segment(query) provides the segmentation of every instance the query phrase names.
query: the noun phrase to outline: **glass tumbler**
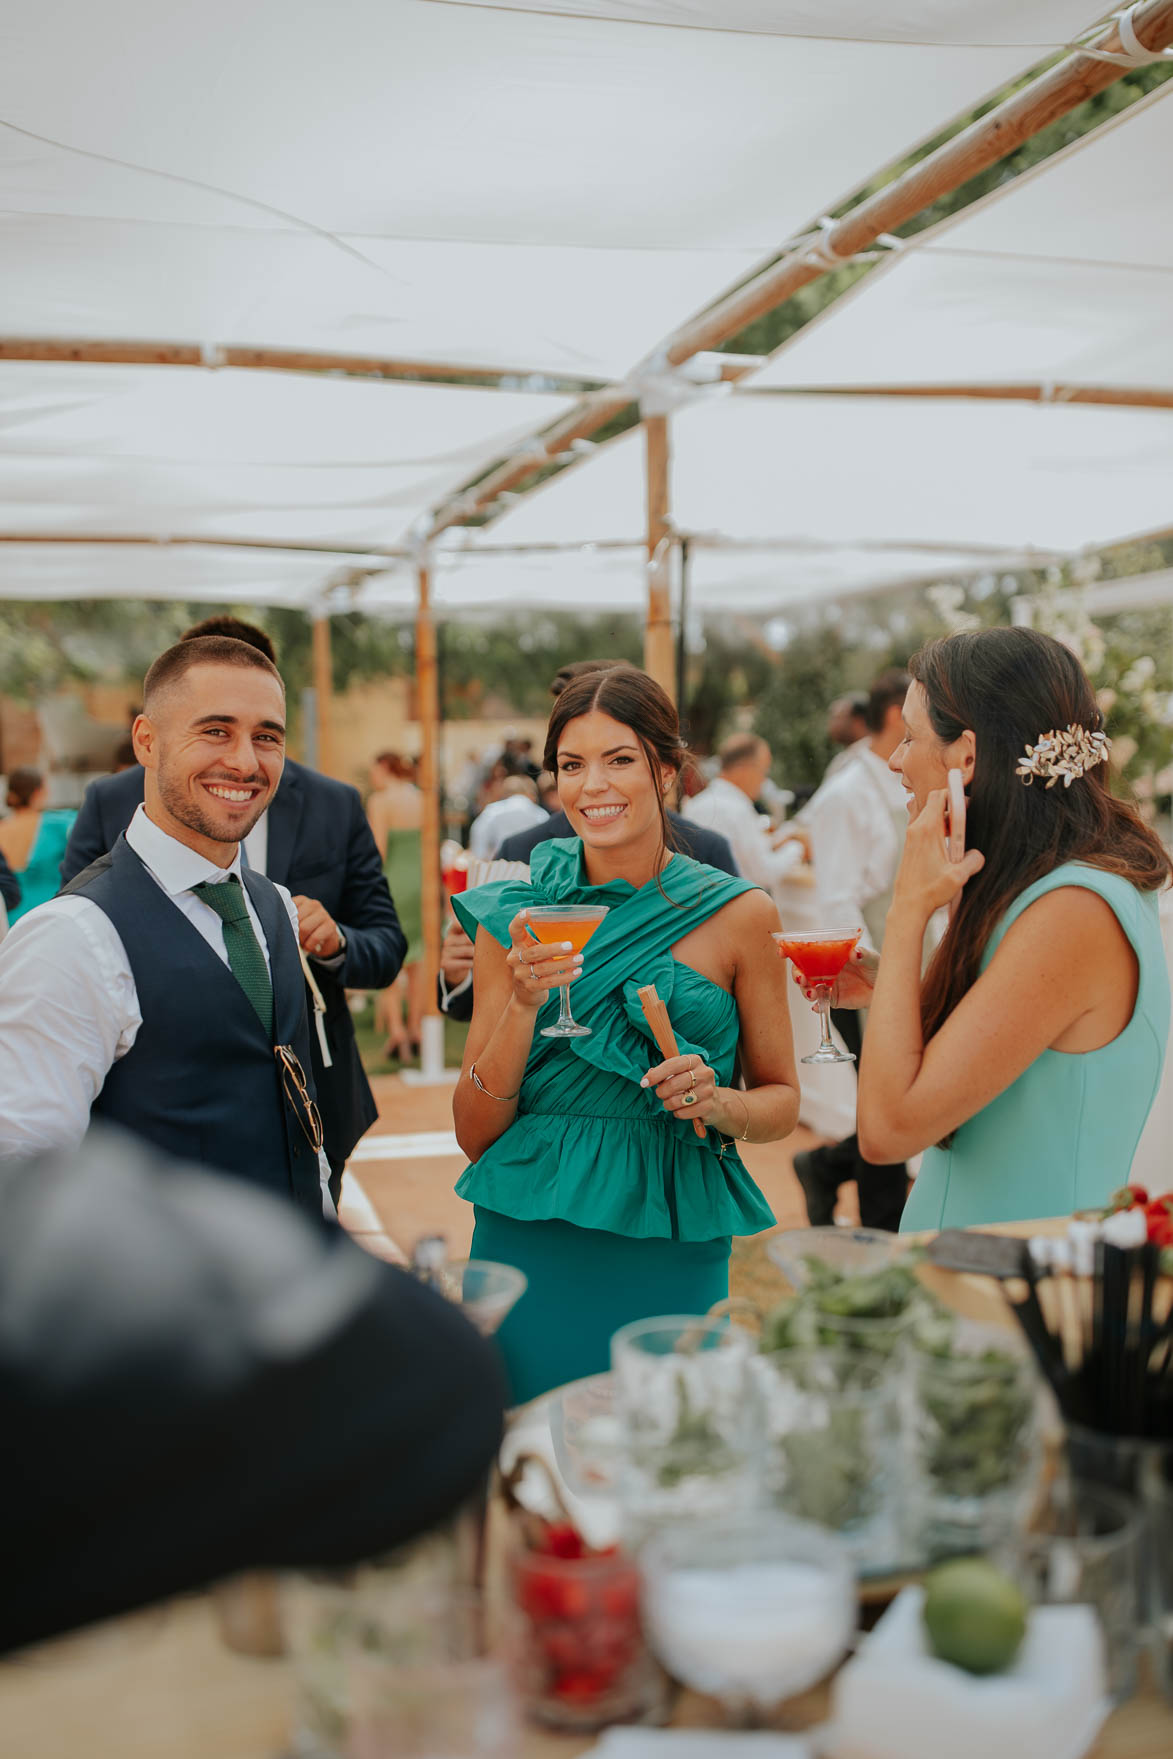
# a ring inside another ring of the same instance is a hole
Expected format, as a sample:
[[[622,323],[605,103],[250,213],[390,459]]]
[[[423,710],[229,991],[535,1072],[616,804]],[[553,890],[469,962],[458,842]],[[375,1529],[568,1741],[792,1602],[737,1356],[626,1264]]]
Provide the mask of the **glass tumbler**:
[[[1103,1639],[1108,1694],[1119,1704],[1136,1690],[1139,1616],[1139,1546],[1142,1527],[1141,1510],[1133,1500],[1083,1481],[1061,1480],[1056,1486],[1037,1526],[994,1551],[995,1560],[1016,1577],[1028,1598],[1035,1604],[1087,1604],[1095,1611]]]
[[[936,1350],[913,1345],[910,1368],[910,1439],[913,1472],[910,1517],[916,1528],[918,1548],[926,1560],[986,1550],[1024,1528],[1037,1498],[1043,1460],[1040,1408],[1041,1381],[1033,1361],[1007,1328],[964,1321],[958,1326],[949,1343]]]
[[[749,1369],[762,1444],[762,1488],[767,1505],[838,1534],[861,1576],[891,1573],[903,1567],[907,1557],[905,1480],[903,1450],[907,1357],[864,1354],[855,1350],[796,1347],[752,1358]]]
[[[640,1617],[640,1579],[633,1557],[621,1550],[564,1558],[527,1549],[517,1542],[508,1557],[510,1649],[516,1686],[527,1715],[534,1721],[556,1728],[587,1732],[644,1715],[658,1699],[661,1686],[644,1641]]]
[[[1154,1672],[1168,1699],[1173,1704],[1173,1439],[1131,1437],[1096,1431],[1072,1424],[1067,1428],[1067,1455],[1071,1474],[1131,1497],[1139,1509],[1142,1526],[1140,1549],[1140,1605],[1145,1637],[1151,1649]]]
[[[632,1545],[661,1523],[724,1513],[754,1504],[757,1495],[760,1452],[748,1396],[747,1366],[755,1340],[727,1318],[684,1315],[648,1319],[620,1328],[612,1338],[612,1371],[619,1444],[618,1484],[626,1537]]]

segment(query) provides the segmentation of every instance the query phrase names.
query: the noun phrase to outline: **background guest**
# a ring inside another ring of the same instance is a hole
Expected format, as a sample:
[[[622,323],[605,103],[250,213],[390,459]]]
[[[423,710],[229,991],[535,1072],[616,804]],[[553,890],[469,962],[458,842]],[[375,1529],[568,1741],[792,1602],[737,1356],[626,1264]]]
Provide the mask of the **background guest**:
[[[367,800],[367,814],[374,841],[383,858],[383,870],[408,945],[398,979],[379,994],[375,1007],[375,1026],[386,1034],[381,1055],[406,1062],[419,1054],[420,1024],[426,1003],[420,989],[423,973],[421,829],[424,797],[415,781],[410,763],[396,751],[384,751],[374,758],[371,768],[372,791]]]
[[[812,842],[820,924],[830,929],[863,927],[860,946],[877,953],[883,943],[886,916],[907,830],[906,791],[888,762],[903,738],[902,709],[910,680],[907,672],[893,668],[877,677],[867,698],[868,737],[819,790],[803,812]],[[793,1159],[813,1226],[831,1223],[840,1184],[857,1180],[861,1223],[865,1226],[896,1230],[909,1189],[906,1164],[872,1165],[862,1158],[855,1132],[838,1143],[797,1153]],[[849,1050],[859,1057],[863,1016],[854,1009],[834,1010],[833,1020]]]
[[[43,773],[33,767],[15,767],[9,776],[6,799],[8,814],[0,823],[0,853],[18,882],[17,900],[9,905],[9,920],[13,923],[34,907],[55,895],[58,885],[58,872],[77,813],[71,810],[47,809],[48,790]]]

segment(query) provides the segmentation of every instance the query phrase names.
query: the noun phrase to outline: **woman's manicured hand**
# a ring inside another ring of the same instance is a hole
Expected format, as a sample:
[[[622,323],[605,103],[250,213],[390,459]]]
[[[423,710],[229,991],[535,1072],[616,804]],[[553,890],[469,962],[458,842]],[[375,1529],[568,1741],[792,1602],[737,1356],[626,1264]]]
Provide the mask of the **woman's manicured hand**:
[[[880,956],[869,949],[857,946],[836,981],[830,993],[830,1007],[861,1010],[871,1005]],[[812,1011],[822,1013],[828,1005],[822,998],[824,993],[816,990],[796,967],[792,967],[792,978],[812,1006]]]
[[[956,863],[949,858],[946,839],[947,791],[942,789],[930,792],[924,807],[909,827],[893,893],[893,907],[909,911],[927,921],[937,909],[954,903],[960,896],[966,882],[984,866],[984,854],[972,848]]]
[[[550,990],[568,985],[581,973],[582,954],[574,954],[571,943],[543,944],[533,938],[526,926],[527,912],[523,909],[510,923],[511,946],[506,961],[512,979],[514,999],[523,1007],[536,1011],[546,1000]]]
[[[653,1089],[667,1112],[706,1123],[716,1104],[717,1083],[714,1070],[706,1065],[698,1054],[690,1053],[670,1058],[651,1067],[641,1082],[641,1086]]]

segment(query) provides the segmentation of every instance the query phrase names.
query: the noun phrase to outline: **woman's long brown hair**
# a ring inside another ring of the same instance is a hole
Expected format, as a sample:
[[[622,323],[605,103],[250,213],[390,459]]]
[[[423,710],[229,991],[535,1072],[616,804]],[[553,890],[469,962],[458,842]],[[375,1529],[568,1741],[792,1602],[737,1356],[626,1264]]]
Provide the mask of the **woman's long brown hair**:
[[[621,662],[609,670],[584,673],[567,684],[558,695],[549,720],[542,766],[556,777],[558,744],[568,722],[597,709],[632,730],[647,762],[653,782],[660,820],[661,836],[660,854],[677,851],[679,844],[667,815],[661,784],[661,767],[669,767],[679,773],[690,758],[680,732],[676,709],[665,691],[646,673],[629,664]]]
[[[1025,888],[1066,862],[1078,861],[1122,877],[1143,892],[1161,888],[1171,877],[1173,864],[1156,834],[1141,820],[1134,806],[1110,793],[1107,761],[1065,787],[1061,781],[1050,789],[1038,778],[1028,787],[1015,771],[1026,750],[1048,732],[1075,724],[1093,732],[1103,725],[1090,681],[1072,653],[1054,638],[1026,628],[997,628],[950,636],[928,643],[909,663],[910,674],[924,689],[932,729],[943,743],[952,743],[968,728],[976,735],[976,762],[968,794],[966,843],[985,854],[985,866],[965,886],[956,913],[929,966],[922,991],[922,1025],[926,1043],[935,1034],[977,978],[984,949],[1006,909]]]

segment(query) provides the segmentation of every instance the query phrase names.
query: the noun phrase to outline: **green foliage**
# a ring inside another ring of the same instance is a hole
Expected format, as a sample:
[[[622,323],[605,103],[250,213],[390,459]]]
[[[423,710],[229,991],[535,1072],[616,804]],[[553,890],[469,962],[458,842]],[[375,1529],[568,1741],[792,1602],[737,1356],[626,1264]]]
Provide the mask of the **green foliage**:
[[[441,669],[445,717],[454,721],[510,711],[519,715],[545,715],[550,707],[549,681],[562,665],[587,658],[616,658],[642,665],[642,630],[635,616],[584,616],[558,612],[535,612],[485,621],[452,622],[441,627]]]

